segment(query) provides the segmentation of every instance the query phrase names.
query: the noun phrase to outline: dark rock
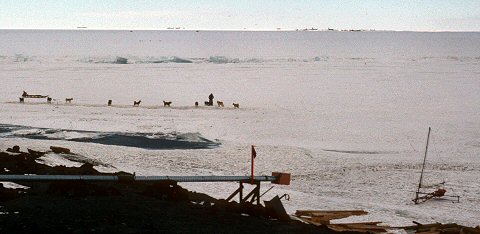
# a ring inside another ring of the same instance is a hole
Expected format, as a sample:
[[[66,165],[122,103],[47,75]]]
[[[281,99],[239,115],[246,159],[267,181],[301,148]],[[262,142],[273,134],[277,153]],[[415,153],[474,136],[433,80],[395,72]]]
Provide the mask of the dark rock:
[[[147,187],[146,188],[143,193],[145,195],[155,197],[160,199],[176,201],[187,201],[188,199],[188,191],[179,186],[178,186],[176,181],[158,181]]]
[[[36,159],[37,158],[41,157],[41,156],[45,155],[46,152],[37,151],[33,150],[27,148],[28,152],[32,157]]]
[[[51,182],[47,190],[47,194],[55,194],[64,196],[69,197],[76,197],[97,196],[105,196],[120,195],[120,193],[116,188],[110,187],[101,186],[85,181],[55,181]]]
[[[7,151],[9,152],[16,153],[20,153],[20,147],[16,145],[11,148],[8,148]]]
[[[5,188],[1,182],[0,185],[0,201],[4,201],[14,199],[19,197],[23,195],[24,194],[23,189],[19,189]]]

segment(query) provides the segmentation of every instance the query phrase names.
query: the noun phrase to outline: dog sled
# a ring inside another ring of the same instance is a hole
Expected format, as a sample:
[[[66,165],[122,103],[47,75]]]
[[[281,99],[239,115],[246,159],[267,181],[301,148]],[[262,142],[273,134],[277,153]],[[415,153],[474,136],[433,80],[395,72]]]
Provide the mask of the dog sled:
[[[50,95],[36,95],[38,94],[33,95],[29,94],[25,91],[24,90],[21,97],[19,97],[19,99],[20,103],[24,103],[25,102],[25,98],[34,98],[38,99],[43,98],[41,99],[46,98],[47,102],[47,103],[51,103],[52,100],[53,99],[48,96]]]
[[[23,91],[22,98],[46,98],[49,96],[47,95],[35,95],[37,94],[33,95],[26,93],[28,92]]]

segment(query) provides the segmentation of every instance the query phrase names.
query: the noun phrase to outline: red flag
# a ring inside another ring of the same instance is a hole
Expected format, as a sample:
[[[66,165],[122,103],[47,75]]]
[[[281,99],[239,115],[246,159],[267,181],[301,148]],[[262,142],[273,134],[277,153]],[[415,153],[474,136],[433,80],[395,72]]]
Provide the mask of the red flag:
[[[254,147],[252,144],[252,154],[253,158],[256,158],[256,152]]]

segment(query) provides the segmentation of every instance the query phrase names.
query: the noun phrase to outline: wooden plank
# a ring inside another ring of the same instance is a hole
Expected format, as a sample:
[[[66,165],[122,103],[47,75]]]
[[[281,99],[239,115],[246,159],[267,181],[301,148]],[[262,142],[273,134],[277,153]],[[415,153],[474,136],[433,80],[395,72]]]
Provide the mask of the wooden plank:
[[[319,226],[323,225],[328,227],[329,229],[340,232],[346,231],[349,232],[378,233],[382,233],[386,232],[386,229],[391,227],[385,226],[377,226],[382,222],[368,222],[352,223],[330,224],[330,220],[349,217],[359,215],[365,215],[369,213],[362,210],[342,210],[344,211],[326,210],[323,211],[319,210],[296,210],[295,216],[299,219],[307,223]]]
[[[302,220],[302,221],[306,223],[315,225],[316,226],[320,226],[323,224],[316,222],[315,222],[311,220],[308,218],[302,217],[298,217],[298,216],[296,217]]]
[[[50,145],[50,149],[55,153],[60,154],[58,153],[70,154],[70,149],[61,147],[51,146]]]
[[[453,223],[444,224],[438,223],[426,224],[422,224],[415,222],[413,222],[417,224],[416,226],[412,226],[402,227],[401,228],[405,230],[411,230],[415,231],[415,233],[427,234],[442,233],[465,233],[480,234],[480,228],[475,228],[467,227]]]
[[[330,228],[330,229],[341,232],[344,231],[369,232],[367,233],[381,233],[386,232],[386,229],[390,227],[386,226],[379,226],[377,225],[381,222],[366,222],[362,223],[351,223],[331,224],[326,226]]]
[[[339,210],[341,211],[335,210],[297,210],[295,214],[295,215],[300,216],[316,216],[335,215],[340,215],[340,214],[344,215],[349,214],[349,216],[365,215],[369,213],[363,210]]]
[[[331,220],[345,218],[352,216],[364,215],[368,214],[368,212],[361,210],[352,210],[336,211],[326,210],[328,211],[312,210],[297,210],[295,214],[298,217],[305,217],[309,218],[310,221],[321,224],[329,224]]]
[[[440,234],[441,232],[441,230],[433,230],[433,231],[415,232],[417,234]]]

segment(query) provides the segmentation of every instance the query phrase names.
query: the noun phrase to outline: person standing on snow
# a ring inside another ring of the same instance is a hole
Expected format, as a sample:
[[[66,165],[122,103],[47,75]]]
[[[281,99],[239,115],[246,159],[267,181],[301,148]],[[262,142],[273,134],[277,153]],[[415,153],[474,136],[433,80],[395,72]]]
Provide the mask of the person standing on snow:
[[[209,105],[212,106],[213,104],[214,95],[211,93],[208,98],[209,98]]]

